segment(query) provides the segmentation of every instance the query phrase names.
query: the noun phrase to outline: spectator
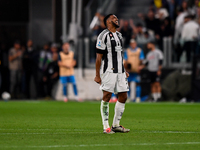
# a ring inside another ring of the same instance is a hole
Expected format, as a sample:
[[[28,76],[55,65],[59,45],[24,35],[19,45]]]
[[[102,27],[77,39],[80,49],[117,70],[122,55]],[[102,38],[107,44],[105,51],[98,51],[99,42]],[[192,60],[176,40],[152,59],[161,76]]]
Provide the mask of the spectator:
[[[47,45],[46,43],[43,47],[43,48],[40,53],[39,64],[39,66],[40,70],[45,71],[48,65],[52,60],[52,54],[50,52],[48,43]]]
[[[51,54],[49,46],[50,45],[46,44],[42,47],[44,48],[40,51],[39,62],[39,70],[40,68],[38,79],[39,77],[39,85],[40,83],[39,91],[40,91],[39,95],[42,97],[47,96],[45,95],[44,86],[45,86],[43,81],[43,77],[44,73],[45,72],[48,65],[52,60],[52,52]]]
[[[199,0],[195,0],[194,3],[194,4],[190,10],[190,13],[196,17],[194,18],[199,18],[200,16],[199,17],[200,13],[199,15],[198,10],[200,7],[200,1]]]
[[[30,89],[31,77],[33,77],[35,85],[36,96],[35,97],[36,99],[39,95],[38,84],[38,52],[33,48],[33,44],[32,40],[28,40],[27,42],[27,46],[23,56],[23,65],[25,73],[26,83],[26,98],[31,98],[30,95]]]
[[[98,34],[100,33],[106,28],[103,22],[104,16],[99,13],[96,13],[94,19],[95,20],[91,22],[94,23],[92,22],[97,21],[93,28],[92,27],[93,33],[93,39],[94,37],[96,41],[96,39]]]
[[[53,61],[48,64],[47,68],[44,73],[43,80],[44,84],[45,83],[47,94],[45,96],[49,97],[53,97],[54,96],[50,93],[52,93],[52,89],[56,82],[58,81],[59,77],[59,68],[57,63],[58,59],[58,55],[57,53],[53,53],[52,59]]]
[[[175,28],[174,41],[175,49],[177,56],[177,60],[179,63],[181,55],[183,50],[183,47],[181,46],[180,39],[184,23],[184,17],[187,16],[188,13],[187,12],[183,12],[180,8],[179,10],[178,17],[176,19]]]
[[[63,86],[63,90],[64,102],[66,102],[68,101],[67,94],[67,85],[68,83],[72,83],[73,85],[73,87],[75,98],[78,101],[82,100],[80,98],[79,100],[77,86],[76,87],[76,82],[74,74],[74,67],[76,64],[76,62],[74,58],[74,52],[70,50],[70,46],[69,43],[64,43],[62,47],[63,49],[64,50],[60,52],[59,55],[58,63],[59,69],[60,80]]]
[[[156,12],[155,17],[161,21],[162,21],[168,17],[169,15],[169,14],[166,8],[162,7],[160,8],[158,8]]]
[[[184,0],[183,0],[180,8],[182,11],[183,12],[187,12],[188,10],[188,5],[186,1]]]
[[[169,15],[170,19],[174,22],[175,16],[175,0],[170,0],[168,1],[169,9]]]
[[[185,19],[185,24],[184,24],[181,36],[181,40],[182,40],[184,44],[184,48],[186,51],[187,62],[190,62],[191,58],[191,52],[195,53],[195,52],[197,45],[199,26],[194,20],[193,21],[191,16],[186,16]]]
[[[142,61],[145,57],[142,49],[138,47],[136,41],[133,39],[131,39],[130,42],[130,46],[124,54],[124,66],[126,70],[129,74],[128,80],[129,86],[131,88],[130,83],[133,82],[136,84],[136,89],[135,91],[135,86],[134,89],[132,89],[130,88],[128,94],[129,99],[131,98],[130,93],[135,93],[136,90],[136,97],[135,101],[138,102],[142,101],[141,100],[141,90],[140,81],[140,77],[139,72],[140,74],[141,69],[143,69]]]
[[[154,39],[153,35],[149,34],[149,33],[144,27],[143,29],[142,23],[141,25],[140,23],[136,25],[136,29],[137,33],[136,31],[137,35],[136,33],[136,39],[138,46],[142,48],[143,49],[145,49],[145,47],[148,41],[150,41]]]
[[[121,21],[120,23],[120,28],[121,26],[120,31],[122,33],[124,40],[124,46],[126,49],[129,45],[130,40],[132,36],[133,30],[130,26],[128,20],[123,20],[125,21],[121,20],[123,21],[119,20]],[[122,21],[123,23],[121,24]]]
[[[147,16],[145,16],[142,14],[138,14],[139,17],[143,20],[144,20],[147,28],[148,29],[152,30],[154,33],[157,32],[157,31],[159,27],[160,22],[159,19],[157,19],[156,20],[155,15],[153,11],[154,10],[149,10]]]
[[[172,36],[173,33],[171,32],[173,32],[170,25],[169,24],[169,20],[167,19],[166,18],[163,22],[163,24],[162,22],[158,31],[155,36],[156,39],[159,47],[161,49],[163,49],[163,38],[166,37]]]
[[[52,43],[51,46],[51,53],[53,54],[54,53],[58,53],[58,45],[56,43]]]
[[[19,94],[21,91],[21,85],[22,69],[22,56],[23,52],[22,52],[20,43],[21,42],[17,41],[14,43],[14,47],[9,50],[9,55],[8,57],[9,61],[10,77],[10,89],[11,97],[14,98],[19,98],[19,95],[16,94]]]
[[[161,98],[161,92],[160,79],[162,66],[163,58],[163,53],[159,50],[155,48],[155,44],[154,42],[150,42],[147,44],[147,48],[150,50],[146,57],[146,62],[147,68],[149,72],[149,76],[151,84],[151,92],[153,100],[154,101],[156,102],[157,101]]]

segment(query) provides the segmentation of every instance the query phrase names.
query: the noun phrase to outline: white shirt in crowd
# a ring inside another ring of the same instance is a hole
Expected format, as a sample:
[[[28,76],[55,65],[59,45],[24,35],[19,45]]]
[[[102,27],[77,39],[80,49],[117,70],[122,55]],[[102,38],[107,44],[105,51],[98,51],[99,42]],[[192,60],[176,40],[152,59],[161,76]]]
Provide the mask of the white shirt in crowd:
[[[149,71],[153,72],[157,72],[159,69],[159,61],[162,60],[163,60],[163,53],[158,49],[156,49],[152,51],[149,51],[146,57],[146,60],[148,63],[147,67]]]
[[[175,44],[177,44],[179,41],[180,35],[181,35],[184,23],[184,17],[189,14],[187,12],[183,12],[181,13],[180,13],[176,19],[175,28],[174,43]]]
[[[199,32],[198,34],[199,30],[199,26],[195,21],[192,20],[188,21],[188,22],[184,24],[181,36],[181,39],[184,41],[196,41],[199,35],[198,36]]]

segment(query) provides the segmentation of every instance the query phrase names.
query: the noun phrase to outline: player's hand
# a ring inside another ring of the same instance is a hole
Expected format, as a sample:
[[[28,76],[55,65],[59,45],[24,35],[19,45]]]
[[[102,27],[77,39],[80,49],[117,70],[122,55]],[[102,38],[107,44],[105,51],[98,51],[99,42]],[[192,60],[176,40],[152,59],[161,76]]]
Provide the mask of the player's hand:
[[[161,75],[161,71],[159,71],[161,70],[157,71],[157,75],[160,76]]]
[[[128,78],[129,77],[129,73],[127,71],[126,73],[126,77]]]
[[[71,68],[71,66],[69,65],[65,65],[66,68]]]
[[[101,78],[98,76],[96,76],[94,80],[95,82],[101,85]]]

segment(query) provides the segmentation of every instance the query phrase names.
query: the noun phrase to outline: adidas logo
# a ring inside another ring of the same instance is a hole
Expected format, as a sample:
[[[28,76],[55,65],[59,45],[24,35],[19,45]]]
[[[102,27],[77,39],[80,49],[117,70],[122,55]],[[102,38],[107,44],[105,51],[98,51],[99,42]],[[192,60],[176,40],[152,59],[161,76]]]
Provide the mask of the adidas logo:
[[[114,40],[113,36],[111,39],[112,40]]]

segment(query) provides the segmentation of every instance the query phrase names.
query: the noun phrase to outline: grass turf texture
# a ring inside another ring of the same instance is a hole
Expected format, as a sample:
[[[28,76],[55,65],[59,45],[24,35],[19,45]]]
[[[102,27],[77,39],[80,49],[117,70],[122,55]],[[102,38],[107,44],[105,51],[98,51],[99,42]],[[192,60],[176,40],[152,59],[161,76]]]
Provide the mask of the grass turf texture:
[[[143,103],[139,104],[131,103],[126,104],[126,108],[122,118],[121,123],[123,126],[131,129],[130,133],[118,133],[111,135],[103,134],[102,129],[100,111],[100,102],[86,102],[82,103],[70,102],[66,103],[62,102],[48,101],[12,101],[6,102],[0,101],[0,149],[4,150],[11,149],[38,149],[82,149],[110,149],[141,149],[147,150],[179,149],[185,149],[190,150],[200,149],[200,104],[189,104],[167,103]],[[110,104],[110,123],[111,125],[114,113],[114,104]]]

